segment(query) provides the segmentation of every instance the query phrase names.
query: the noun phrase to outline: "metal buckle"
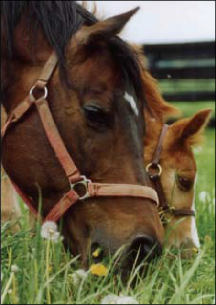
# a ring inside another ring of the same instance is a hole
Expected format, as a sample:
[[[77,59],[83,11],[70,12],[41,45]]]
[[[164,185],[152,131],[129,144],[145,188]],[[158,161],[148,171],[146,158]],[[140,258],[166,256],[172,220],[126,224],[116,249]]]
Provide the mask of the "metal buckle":
[[[174,216],[174,211],[175,213],[176,209],[174,206],[170,206],[169,204],[169,209],[165,212],[168,213],[173,216]]]
[[[40,98],[46,99],[48,95],[48,90],[46,86],[43,88],[42,89],[37,87],[35,84],[31,89],[30,92],[30,97],[34,99],[35,101],[36,99],[33,94],[33,91],[37,88],[41,90],[44,90],[44,95],[41,97],[39,98],[42,99]]]
[[[160,177],[162,174],[163,170],[160,164],[155,164],[151,163],[147,165],[146,170],[150,177],[153,178]],[[150,172],[150,169],[158,170],[158,173],[154,175],[153,176]]]
[[[79,200],[84,200],[91,197],[90,196],[90,195],[88,191],[88,184],[93,182],[85,177],[87,176],[81,176],[82,180],[79,181],[73,184],[71,184],[71,189],[76,192],[79,196]],[[85,194],[80,196],[78,192],[77,191],[77,187],[79,186],[83,187],[85,188],[84,193]]]
[[[168,205],[164,208],[162,208],[164,212],[164,213],[168,213],[173,214],[173,211],[177,210],[176,209],[176,207],[169,205]]]

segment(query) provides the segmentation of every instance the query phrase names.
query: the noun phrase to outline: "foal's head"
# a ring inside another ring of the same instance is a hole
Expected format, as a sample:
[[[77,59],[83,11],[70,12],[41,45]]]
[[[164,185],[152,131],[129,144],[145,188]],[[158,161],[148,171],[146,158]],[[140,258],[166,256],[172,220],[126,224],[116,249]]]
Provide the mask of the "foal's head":
[[[161,182],[165,197],[165,203],[176,210],[176,216],[166,213],[165,218],[167,221],[165,226],[166,230],[166,244],[168,247],[173,246],[187,251],[182,251],[182,257],[190,257],[195,253],[194,250],[199,248],[199,239],[197,231],[195,219],[191,212],[195,210],[195,186],[197,171],[196,162],[193,150],[193,146],[199,146],[202,138],[203,131],[209,121],[212,110],[207,109],[199,112],[191,118],[177,121],[176,123],[170,126],[163,140],[163,144],[160,163],[162,170]],[[145,138],[145,164],[151,164],[155,151],[158,146],[163,126],[168,118],[173,117],[179,117],[180,111],[172,105],[164,100],[160,92],[157,82],[149,73],[146,68],[145,59],[143,56],[143,50],[136,46],[134,47],[142,62],[141,71],[142,81],[144,88],[147,103],[151,107],[151,111],[145,111],[147,130]]]
[[[180,120],[171,125],[164,139],[160,163],[163,169],[161,180],[167,203],[177,210],[195,210],[195,189],[197,172],[197,168],[194,154],[192,148],[200,144],[201,137],[204,129],[209,121],[212,110],[207,109],[199,112],[191,118]],[[169,221],[166,223],[167,243],[168,246],[174,246],[183,250],[187,250],[182,253],[182,257],[189,257],[194,253],[194,249],[199,249],[199,240],[194,216],[185,217],[179,216],[170,216],[169,214],[165,214],[165,218]],[[161,130],[161,123],[149,120],[149,132],[147,132],[145,144],[145,159],[146,163],[151,162],[154,151],[157,145]]]
[[[143,150],[144,130],[143,109],[144,105],[138,60],[132,49],[116,36],[136,11],[133,11],[116,17],[90,25],[81,27],[71,39],[65,48],[65,56],[64,63],[56,69],[51,81],[48,85],[49,94],[48,101],[57,126],[68,150],[80,172],[94,182],[150,185],[147,175],[143,168]],[[152,253],[151,257],[160,252],[163,235],[163,230],[156,207],[150,200],[122,198],[89,199],[74,206],[63,217],[63,230],[66,241],[74,254],[81,254],[84,263],[87,258],[88,252],[98,247],[104,249],[104,254],[116,252],[122,245],[127,245],[127,250],[130,255],[127,262],[133,262],[139,252],[139,262]],[[4,142],[3,157],[3,163],[7,172],[23,191],[33,198],[36,206],[39,198],[38,187],[41,191],[43,198],[43,212],[45,216],[55,204],[69,188],[68,182],[56,158],[44,133],[43,127],[36,111],[32,110],[27,114],[25,119],[11,129]],[[34,50],[34,61],[31,56],[29,46],[33,42],[27,35],[23,35],[23,29],[26,25],[25,19],[21,19],[16,28],[14,39],[14,45],[15,55],[10,64],[13,69],[12,79],[9,78],[10,90],[5,90],[4,104],[8,112],[28,94],[31,87],[39,75],[45,62],[48,58],[52,49],[45,38],[47,34],[39,27],[35,35],[38,42],[37,46]]]

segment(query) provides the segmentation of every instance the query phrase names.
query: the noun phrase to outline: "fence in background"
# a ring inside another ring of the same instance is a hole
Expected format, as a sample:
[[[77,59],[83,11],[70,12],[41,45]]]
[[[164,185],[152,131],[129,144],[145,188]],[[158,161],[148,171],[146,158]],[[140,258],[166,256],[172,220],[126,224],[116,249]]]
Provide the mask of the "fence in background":
[[[148,59],[149,68],[153,76],[160,81],[164,98],[168,101],[180,101],[184,102],[201,101],[215,101],[215,42],[201,42],[197,43],[169,44],[149,45],[145,45],[144,51]]]

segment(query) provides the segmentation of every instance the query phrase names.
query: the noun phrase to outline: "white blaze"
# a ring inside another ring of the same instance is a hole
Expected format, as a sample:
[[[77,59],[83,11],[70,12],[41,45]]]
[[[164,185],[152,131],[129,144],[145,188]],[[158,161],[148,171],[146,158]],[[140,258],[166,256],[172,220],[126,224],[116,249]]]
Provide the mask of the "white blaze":
[[[129,92],[125,92],[124,99],[125,97],[125,99],[130,105],[133,111],[138,118],[139,113],[138,109],[133,97],[129,94],[127,93]]]
[[[195,217],[191,217],[191,222],[192,220],[191,227],[191,235],[193,243],[199,250],[200,247],[200,243],[199,239],[198,234],[196,223],[196,221]],[[195,193],[197,192],[194,192],[194,196],[192,209],[195,211],[195,195],[196,197]],[[197,178],[197,174],[196,176],[195,182],[195,186],[196,188]]]

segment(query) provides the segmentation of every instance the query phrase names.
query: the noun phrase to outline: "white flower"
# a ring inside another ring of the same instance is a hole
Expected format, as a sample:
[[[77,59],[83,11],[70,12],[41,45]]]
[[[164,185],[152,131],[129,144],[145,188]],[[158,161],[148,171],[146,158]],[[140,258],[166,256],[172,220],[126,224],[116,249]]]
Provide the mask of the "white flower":
[[[139,304],[137,300],[131,297],[124,296],[122,295],[119,296],[113,295],[112,294],[107,296],[102,300],[101,304]]]
[[[58,233],[58,228],[56,223],[54,222],[48,221],[44,223],[41,229],[41,236],[44,238],[54,242],[58,242],[60,235],[59,231]]]
[[[194,147],[194,152],[197,154],[203,151],[203,148],[201,147],[196,147],[195,149]]]
[[[11,270],[13,273],[17,273],[19,270],[19,269],[17,265],[13,265],[11,266]]]
[[[83,281],[87,279],[88,273],[89,272],[84,271],[86,270],[80,269],[78,270],[71,275],[70,275],[72,278],[73,283],[76,287],[77,286]]]
[[[211,197],[209,193],[205,191],[201,192],[199,194],[199,199],[202,203],[206,203],[211,201]]]

